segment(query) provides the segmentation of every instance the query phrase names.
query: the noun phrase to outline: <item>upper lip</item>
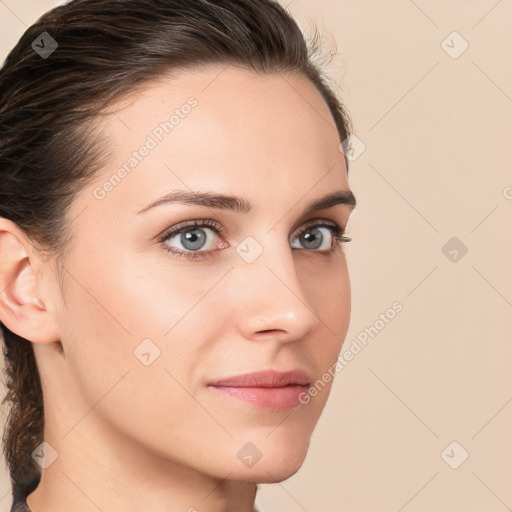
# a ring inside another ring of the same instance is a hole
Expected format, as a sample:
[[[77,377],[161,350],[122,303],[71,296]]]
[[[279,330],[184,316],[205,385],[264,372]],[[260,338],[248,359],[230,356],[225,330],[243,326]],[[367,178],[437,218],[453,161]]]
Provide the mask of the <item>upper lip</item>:
[[[289,385],[309,385],[311,381],[309,374],[305,371],[301,369],[294,369],[290,371],[282,372],[275,370],[264,370],[235,376],[208,383],[211,386],[238,387],[283,387]]]

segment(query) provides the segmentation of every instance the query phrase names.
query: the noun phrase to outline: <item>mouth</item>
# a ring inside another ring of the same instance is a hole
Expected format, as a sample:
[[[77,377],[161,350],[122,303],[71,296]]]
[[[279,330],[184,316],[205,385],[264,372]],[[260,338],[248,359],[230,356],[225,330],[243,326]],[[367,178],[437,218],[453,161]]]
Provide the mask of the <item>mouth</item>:
[[[287,372],[280,372],[273,370],[266,370],[232,377],[208,383],[208,388],[215,392],[228,398],[233,398],[244,402],[253,407],[271,411],[281,411],[293,408],[302,404],[300,396],[307,391],[310,385],[311,379],[307,372],[298,369]]]

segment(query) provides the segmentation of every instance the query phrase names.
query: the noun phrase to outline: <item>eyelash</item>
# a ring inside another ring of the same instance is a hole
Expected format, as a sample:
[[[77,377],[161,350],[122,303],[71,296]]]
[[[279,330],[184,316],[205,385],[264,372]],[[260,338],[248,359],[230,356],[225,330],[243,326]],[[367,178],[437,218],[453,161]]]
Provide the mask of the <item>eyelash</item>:
[[[178,224],[167,231],[160,237],[159,241],[167,252],[180,257],[191,260],[212,256],[215,251],[183,251],[169,246],[165,242],[177,235],[187,231],[191,231],[198,228],[206,227],[210,228],[219,236],[225,229],[214,221],[209,219],[205,219],[198,221],[192,221]],[[297,237],[314,228],[323,227],[329,228],[332,231],[334,242],[338,242],[338,244],[334,243],[332,247],[326,251],[311,250],[311,251],[327,255],[331,255],[335,250],[339,248],[340,244],[350,242],[352,238],[345,236],[345,231],[337,224],[324,221],[321,221],[316,224],[309,224],[297,233]]]

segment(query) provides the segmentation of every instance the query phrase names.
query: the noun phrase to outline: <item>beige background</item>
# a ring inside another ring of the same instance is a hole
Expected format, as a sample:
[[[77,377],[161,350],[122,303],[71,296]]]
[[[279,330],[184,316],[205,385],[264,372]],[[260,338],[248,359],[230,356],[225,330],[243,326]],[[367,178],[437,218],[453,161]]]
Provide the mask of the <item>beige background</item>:
[[[506,56],[512,54],[512,1],[506,0],[425,1],[399,0],[285,0],[304,28],[316,23],[324,32],[327,52],[337,43],[338,55],[330,67],[331,76],[340,84],[342,96],[354,121],[355,133],[367,149],[351,163],[350,183],[359,203],[347,230],[353,241],[347,247],[354,303],[351,324],[342,353],[397,300],[404,309],[374,335],[338,375],[326,409],[315,432],[306,462],[296,475],[280,484],[262,486],[259,498],[264,512],[421,512],[501,512],[512,509],[512,378],[511,374],[512,290],[512,177],[509,154],[512,141],[512,69]],[[0,0],[0,53],[2,60],[24,31],[42,12],[63,2],[40,0]],[[5,471],[0,478],[0,511],[10,510],[10,482]],[[456,469],[450,468],[460,463],[465,450],[470,456]],[[455,245],[442,249],[455,236]]]

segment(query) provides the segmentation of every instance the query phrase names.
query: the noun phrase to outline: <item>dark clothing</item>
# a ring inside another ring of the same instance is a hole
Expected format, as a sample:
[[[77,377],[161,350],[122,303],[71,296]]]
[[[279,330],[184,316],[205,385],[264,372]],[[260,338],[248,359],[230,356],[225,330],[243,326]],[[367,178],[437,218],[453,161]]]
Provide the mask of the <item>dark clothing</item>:
[[[31,480],[27,481],[12,481],[13,495],[13,503],[10,512],[31,512],[27,505],[26,500],[28,495],[36,489],[40,481],[40,475]]]

